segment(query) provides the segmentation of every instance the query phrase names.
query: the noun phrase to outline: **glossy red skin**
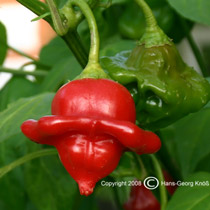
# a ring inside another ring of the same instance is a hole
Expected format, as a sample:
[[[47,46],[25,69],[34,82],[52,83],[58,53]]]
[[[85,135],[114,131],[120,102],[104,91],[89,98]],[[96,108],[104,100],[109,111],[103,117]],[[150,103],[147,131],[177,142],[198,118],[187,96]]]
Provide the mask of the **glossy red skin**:
[[[52,115],[72,116],[76,116],[89,117],[97,119],[114,119],[128,121],[135,123],[136,117],[135,105],[133,100],[130,94],[125,87],[117,83],[110,80],[104,79],[85,79],[81,80],[76,80],[65,85],[58,91],[53,100],[52,105]],[[71,97],[70,101],[68,97]]]
[[[117,166],[121,156],[123,149],[122,145],[119,144],[113,137],[105,136],[95,136],[91,138],[86,135],[73,135],[73,136],[62,139],[62,144],[57,144],[56,147],[58,149],[62,163],[63,163],[66,169],[77,182],[78,182],[81,195],[82,194],[89,195],[93,190],[95,183],[112,172]],[[66,160],[71,159],[71,162]]]
[[[142,186],[133,186],[131,189],[130,197],[128,201],[124,204],[124,209],[127,210],[160,210],[160,205],[157,199],[150,190],[144,187],[144,185],[140,185]]]
[[[134,102],[129,92],[121,85],[108,79],[83,79],[81,80],[76,80],[65,85],[56,93],[52,103],[52,116],[47,116],[43,117],[38,120],[28,120],[23,123],[21,127],[23,133],[32,140],[38,143],[52,145],[56,147],[59,153],[60,158],[65,168],[78,184],[82,195],[88,195],[92,193],[96,182],[111,173],[117,166],[122,154],[127,148],[139,154],[150,153],[156,152],[160,147],[160,141],[158,137],[151,132],[145,131],[135,125],[135,107]]]

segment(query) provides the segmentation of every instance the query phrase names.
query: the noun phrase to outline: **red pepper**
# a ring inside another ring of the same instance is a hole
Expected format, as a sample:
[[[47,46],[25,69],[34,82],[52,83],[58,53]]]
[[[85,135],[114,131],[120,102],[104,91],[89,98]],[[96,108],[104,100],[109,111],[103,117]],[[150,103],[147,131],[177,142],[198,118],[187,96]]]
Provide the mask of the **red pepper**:
[[[105,79],[83,79],[70,82],[63,86],[56,94],[52,103],[52,116],[45,116],[38,120],[28,120],[23,123],[21,127],[22,131],[27,137],[36,142],[42,144],[52,145],[57,148],[61,161],[66,169],[79,185],[81,195],[88,195],[92,193],[96,182],[111,173],[117,166],[123,152],[128,149],[140,154],[149,153],[154,153],[159,149],[161,144],[159,139],[154,133],[147,131],[141,129],[135,125],[136,115],[134,102],[130,94],[125,87],[113,81]]]
[[[144,185],[139,185],[141,186],[133,186],[131,189],[130,197],[128,201],[124,204],[124,209],[127,210],[160,210],[160,205],[157,199],[150,190],[144,187]]]

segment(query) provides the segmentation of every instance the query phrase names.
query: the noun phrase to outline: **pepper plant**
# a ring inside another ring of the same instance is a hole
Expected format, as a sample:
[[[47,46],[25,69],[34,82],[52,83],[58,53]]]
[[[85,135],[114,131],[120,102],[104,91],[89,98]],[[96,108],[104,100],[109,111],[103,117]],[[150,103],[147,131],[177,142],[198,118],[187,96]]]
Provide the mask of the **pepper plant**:
[[[38,16],[33,21],[46,20],[58,35],[41,49],[38,60],[8,45],[6,26],[0,21],[0,71],[12,73],[12,77],[0,91],[0,210],[7,210],[86,209],[106,209],[147,210],[210,209],[210,169],[208,164],[210,157],[209,136],[210,111],[209,107],[210,91],[209,77],[210,73],[202,53],[193,39],[191,31],[197,23],[210,25],[209,5],[207,1],[189,0],[189,6],[181,0],[115,0],[111,1],[93,0],[48,0],[44,2],[37,0],[16,0]],[[9,49],[31,60],[30,64],[34,65],[35,70],[31,72],[25,70],[26,63],[19,69],[8,69],[3,66]],[[183,60],[176,46],[184,39],[187,39],[198,63],[201,71],[196,71]],[[33,82],[27,78],[28,74],[34,77]]]

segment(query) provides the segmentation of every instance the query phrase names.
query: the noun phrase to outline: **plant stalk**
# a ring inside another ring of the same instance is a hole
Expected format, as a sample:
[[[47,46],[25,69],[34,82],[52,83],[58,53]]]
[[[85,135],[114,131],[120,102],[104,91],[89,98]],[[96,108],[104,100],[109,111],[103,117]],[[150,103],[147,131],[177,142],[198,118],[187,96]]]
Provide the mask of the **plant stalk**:
[[[90,31],[91,44],[90,48],[89,57],[89,62],[93,63],[97,63],[98,65],[99,59],[99,36],[97,27],[96,23],[95,18],[88,4],[85,2],[81,0],[70,0],[68,3],[69,5],[78,6],[81,10],[87,20]]]
[[[205,62],[201,53],[196,43],[191,34],[185,19],[184,20],[181,16],[180,18],[179,16],[181,24],[183,31],[184,31],[191,48],[193,52],[199,66],[204,77],[206,77],[210,76],[210,73],[206,66]]]
[[[161,210],[165,210],[166,209],[167,201],[167,194],[166,187],[160,183],[163,182],[164,182],[164,178],[161,167],[159,163],[154,154],[151,154],[150,156],[154,166],[157,178],[158,178],[159,182],[160,198]]]
[[[6,174],[15,168],[33,159],[45,156],[54,155],[58,154],[57,153],[56,149],[46,149],[38,151],[37,151],[26,155],[5,166],[1,168],[0,169],[0,178],[1,178]]]
[[[88,61],[88,56],[84,47],[79,37],[75,29],[75,31],[68,32],[68,33],[61,37],[66,43],[69,48],[70,48],[72,52],[75,56],[80,65],[84,68],[86,65]],[[46,4],[36,0],[16,0],[20,3],[27,8],[33,12],[37,15],[40,16],[50,11],[47,5]],[[52,20],[50,16],[46,16],[46,17],[42,18],[47,21],[51,26],[54,30]]]
[[[43,70],[29,71],[25,71],[22,69],[14,70],[16,69],[7,68],[0,66],[0,72],[9,73],[14,74],[12,75],[25,76],[29,75],[39,77],[45,77],[48,73],[48,72]]]

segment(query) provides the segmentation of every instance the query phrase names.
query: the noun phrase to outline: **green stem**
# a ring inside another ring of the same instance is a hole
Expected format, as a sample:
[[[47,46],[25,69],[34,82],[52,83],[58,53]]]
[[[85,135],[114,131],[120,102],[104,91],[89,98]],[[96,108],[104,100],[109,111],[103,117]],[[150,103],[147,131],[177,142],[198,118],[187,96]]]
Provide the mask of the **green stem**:
[[[120,198],[117,188],[118,187],[112,187],[113,192],[114,194],[116,205],[118,210],[123,210],[121,205]],[[116,180],[112,177],[108,176],[108,180],[111,182],[116,182]]]
[[[37,62],[37,60],[29,55],[11,46],[7,45],[7,47],[16,53],[24,57],[29,58],[29,59],[35,61],[33,62]]]
[[[143,12],[146,20],[146,30],[144,34],[139,42],[139,44],[145,44],[145,47],[148,48],[155,46],[159,46],[163,45],[168,44],[170,45],[171,43],[170,39],[167,36],[160,28],[157,24],[157,22],[152,12],[152,11],[148,5],[144,0],[135,0],[138,5],[139,5]]]
[[[185,34],[190,45],[196,59],[199,66],[204,77],[206,77],[210,76],[210,73],[207,68],[201,53],[191,34],[187,24],[185,20],[181,17],[178,18],[180,18],[181,26]]]
[[[17,70],[9,68],[7,68],[0,66],[0,72],[9,73],[11,73],[15,75],[24,76],[30,75],[38,77],[44,77],[49,73],[47,72],[42,70],[38,70],[30,72],[29,71],[25,71],[22,69]]]
[[[80,11],[75,11],[72,5],[71,1],[67,1],[65,5],[60,9],[59,8],[60,13],[64,18],[65,16],[65,24],[69,29],[70,30],[75,30],[79,24],[83,19],[84,17],[82,12]],[[98,0],[85,0],[85,2],[90,6],[88,7],[93,8],[98,4]]]
[[[0,44],[5,46],[16,53],[24,57],[28,58],[33,61],[33,64],[36,64],[43,67],[47,69],[51,68],[50,67],[45,65],[46,64],[43,64],[31,56],[13,47],[9,45],[4,43],[0,40]]]
[[[135,0],[138,5],[139,5],[142,10],[144,14],[147,26],[147,30],[153,30],[157,28],[158,27],[157,22],[153,14],[151,9],[144,0]]]
[[[62,37],[63,39],[71,50],[72,50],[72,52],[75,56],[78,61],[83,68],[86,66],[88,59],[88,57],[85,49],[76,31],[72,31],[74,32],[69,32],[63,36]],[[39,1],[35,0],[16,0],[20,3],[33,12],[37,15],[39,16],[44,14],[45,13],[49,12],[47,5]],[[53,29],[53,25],[52,20],[50,16],[48,16],[44,18],[51,26]]]
[[[0,178],[1,178],[6,174],[15,168],[25,163],[26,162],[36,158],[43,157],[43,156],[56,155],[57,153],[56,149],[46,149],[38,151],[37,151],[26,155],[7,165],[1,168],[0,169]]]
[[[83,68],[87,65],[88,61],[88,55],[85,48],[84,47],[76,30],[74,31],[70,31],[62,37],[75,56],[82,67]]]
[[[144,180],[147,175],[147,171],[146,170],[143,162],[140,156],[141,155],[139,155],[135,153],[133,153],[133,155],[135,159],[136,165],[137,163],[140,169],[141,173],[140,177],[139,174],[137,177],[137,173],[135,176],[140,180]]]
[[[41,70],[42,71],[50,70],[51,68],[51,67],[41,63],[39,61],[35,62],[37,61],[31,61],[27,62],[22,65],[21,65],[19,69],[22,69],[27,66],[32,65],[37,65],[39,69],[40,68],[44,70]],[[40,70],[37,70],[39,71],[40,71]]]
[[[44,68],[49,69],[50,67],[45,65],[45,64],[42,63],[37,60],[33,57],[25,53],[24,52],[17,49],[11,46],[7,45],[8,48],[18,54],[24,57],[28,58],[34,62],[32,63],[43,67]]]
[[[165,186],[161,184],[161,182],[164,182],[164,178],[161,167],[158,161],[155,156],[156,155],[151,154],[150,156],[153,163],[155,169],[156,175],[160,183],[160,186],[159,184],[160,194],[161,206],[161,210],[165,210],[166,209],[167,201],[167,193],[166,188]]]
[[[110,174],[108,175],[111,177],[115,178],[118,177],[116,178],[129,177],[134,176],[134,175],[132,171],[114,171]]]
[[[49,7],[53,23],[54,27],[55,30],[57,34],[61,36],[65,35],[68,31],[68,27],[66,27],[65,22],[60,15],[59,11],[56,4],[55,4],[54,0],[46,0],[47,3]]]
[[[105,73],[99,63],[99,36],[95,18],[89,6],[85,1],[81,0],[69,0],[66,4],[66,8],[69,7],[71,11],[73,10],[74,6],[75,6],[79,7],[82,13],[85,17],[87,20],[90,31],[90,48],[88,62],[86,66],[82,72],[76,79],[89,78],[99,79],[100,78],[109,78],[108,74]]]
[[[89,62],[98,64],[99,60],[99,36],[97,27],[96,23],[95,18],[89,6],[85,1],[79,0],[69,0],[68,5],[77,6],[78,6],[84,15],[87,20],[90,31],[91,43],[89,55]]]

